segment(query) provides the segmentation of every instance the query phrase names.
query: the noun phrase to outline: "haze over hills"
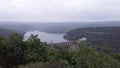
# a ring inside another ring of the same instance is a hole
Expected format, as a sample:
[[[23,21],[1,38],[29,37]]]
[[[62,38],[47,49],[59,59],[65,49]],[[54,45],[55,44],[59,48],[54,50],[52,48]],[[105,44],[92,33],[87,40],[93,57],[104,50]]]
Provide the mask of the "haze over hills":
[[[1,24],[0,27],[3,28],[12,30],[24,32],[29,31],[31,29],[33,29],[31,26],[23,24]]]
[[[17,31],[25,32],[29,31],[36,30],[47,32],[52,33],[67,33],[69,31],[77,28],[90,27],[105,26],[120,26],[120,21],[110,21],[96,22],[19,22],[15,21],[11,22],[12,21],[8,22],[10,21],[6,22],[0,22],[0,27],[2,28],[9,29]]]
[[[8,29],[0,28],[0,36],[6,36],[7,37],[11,35],[12,33],[16,32],[23,36],[25,33],[23,32],[12,30]]]
[[[108,21],[104,22],[72,22],[68,23],[70,22],[64,23],[53,23],[49,25],[50,26],[45,29],[46,32],[55,33],[66,33],[71,30],[78,28],[88,27],[92,27],[105,26],[120,26],[120,21]]]

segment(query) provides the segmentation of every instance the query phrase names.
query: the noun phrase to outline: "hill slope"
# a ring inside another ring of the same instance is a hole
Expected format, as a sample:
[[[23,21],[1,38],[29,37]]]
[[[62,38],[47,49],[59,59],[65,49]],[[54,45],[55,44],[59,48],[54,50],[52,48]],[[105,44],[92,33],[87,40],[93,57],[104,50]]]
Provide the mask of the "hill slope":
[[[77,40],[83,37],[86,38],[87,38],[87,42],[89,42],[93,44],[100,45],[105,45],[105,44],[113,46],[111,47],[119,48],[120,46],[120,27],[115,26],[113,27],[95,27],[83,28],[79,28],[68,32],[64,37],[65,39],[70,40]]]
[[[9,36],[11,33],[16,32],[22,35],[23,36],[25,32],[16,31],[7,29],[1,28],[0,29],[0,36]]]

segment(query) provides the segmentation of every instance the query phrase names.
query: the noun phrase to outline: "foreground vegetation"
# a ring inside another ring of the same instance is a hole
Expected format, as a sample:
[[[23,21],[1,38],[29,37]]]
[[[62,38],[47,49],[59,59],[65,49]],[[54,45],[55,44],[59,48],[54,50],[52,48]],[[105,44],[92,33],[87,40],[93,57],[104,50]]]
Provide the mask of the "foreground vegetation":
[[[41,42],[40,39],[37,38],[37,34],[36,36],[32,35],[27,39],[29,40],[24,41],[22,36],[16,33],[14,33],[8,37],[4,37],[0,36],[0,66],[3,68],[120,68],[120,54],[117,54],[113,53],[111,48],[107,47],[103,47],[99,49],[89,44],[85,43],[79,43],[79,48],[75,50],[76,49],[71,49],[67,46],[61,46],[63,47],[57,46],[55,48],[51,48],[48,44]]]

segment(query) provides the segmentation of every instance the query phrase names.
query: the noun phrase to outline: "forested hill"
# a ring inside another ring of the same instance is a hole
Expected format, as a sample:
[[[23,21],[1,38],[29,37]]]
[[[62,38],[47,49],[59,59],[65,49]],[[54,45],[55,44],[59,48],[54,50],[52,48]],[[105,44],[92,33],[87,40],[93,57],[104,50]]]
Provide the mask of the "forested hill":
[[[26,32],[32,30],[34,28],[30,25],[22,24],[0,24],[0,28],[8,29],[9,30],[13,30],[11,31],[15,30],[13,31]],[[1,23],[1,22],[0,21],[0,23]]]
[[[16,32],[23,36],[25,32],[23,32],[12,30],[1,28],[0,29],[0,36],[8,36],[15,32]]]
[[[114,44],[114,47],[118,47],[119,46],[120,48],[120,27],[119,26],[115,26],[113,27],[95,27],[81,28],[76,29],[68,32],[64,37],[65,39],[72,40],[77,40],[83,37],[87,38],[87,41],[92,43],[95,44],[99,45],[104,44],[112,45],[113,46]]]

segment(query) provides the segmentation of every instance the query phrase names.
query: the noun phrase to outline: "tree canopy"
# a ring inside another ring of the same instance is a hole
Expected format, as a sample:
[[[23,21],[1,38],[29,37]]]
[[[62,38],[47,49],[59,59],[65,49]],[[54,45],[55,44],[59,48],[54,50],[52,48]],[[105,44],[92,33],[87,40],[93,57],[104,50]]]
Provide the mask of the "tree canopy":
[[[79,48],[75,50],[76,49],[72,49],[67,46],[57,46],[53,48],[52,48],[45,43],[40,41],[40,39],[36,36],[38,35],[32,35],[25,41],[23,41],[23,37],[17,33],[14,33],[8,37],[6,37],[0,36],[0,66],[3,68],[35,68],[33,67],[38,68],[120,68],[120,56],[119,54],[109,53],[111,52],[109,48],[105,47],[103,49],[99,50],[95,47],[90,44],[79,42],[81,43],[75,43],[79,45]],[[38,67],[35,67],[36,66]]]

